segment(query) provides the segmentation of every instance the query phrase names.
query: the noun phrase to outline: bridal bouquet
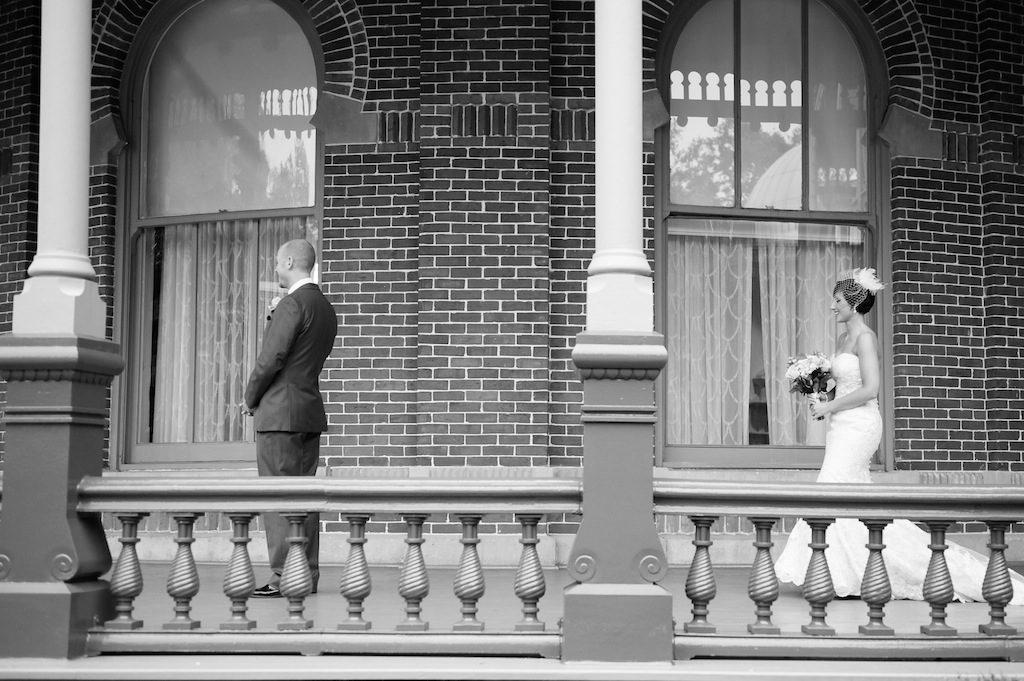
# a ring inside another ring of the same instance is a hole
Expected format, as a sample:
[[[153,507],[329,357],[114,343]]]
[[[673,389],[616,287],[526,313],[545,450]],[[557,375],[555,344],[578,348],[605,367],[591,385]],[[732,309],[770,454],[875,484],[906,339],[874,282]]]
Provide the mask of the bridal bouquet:
[[[829,388],[829,383],[832,379],[830,360],[821,353],[812,353],[804,356],[789,358],[785,378],[790,381],[790,392],[807,395],[827,392]]]

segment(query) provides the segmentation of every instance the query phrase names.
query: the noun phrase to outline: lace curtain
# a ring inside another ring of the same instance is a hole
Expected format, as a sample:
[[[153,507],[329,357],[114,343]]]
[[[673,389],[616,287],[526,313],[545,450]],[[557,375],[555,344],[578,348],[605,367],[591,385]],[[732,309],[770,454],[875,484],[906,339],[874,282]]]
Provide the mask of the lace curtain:
[[[666,428],[669,443],[746,445],[749,426],[751,319],[752,247],[750,240],[733,240],[704,235],[672,236],[668,241],[668,307],[666,338],[669,358],[666,372],[667,405]],[[703,220],[705,233],[712,233],[712,225]]]
[[[835,349],[837,330],[836,319],[831,315],[832,289],[837,273],[852,266],[853,254],[850,231],[854,228],[798,225],[791,223],[768,223],[758,226],[765,238],[758,240],[762,340],[770,440],[772,445],[824,445],[825,422],[812,420],[803,399],[791,394],[784,375],[789,357],[817,351],[830,355]]]
[[[667,241],[667,294],[666,340],[669,358],[665,372],[666,390],[665,428],[667,444],[714,445],[746,445],[750,443],[752,378],[764,378],[770,445],[822,445],[825,426],[810,419],[803,401],[790,393],[784,375],[789,357],[814,351],[833,352],[838,328],[830,310],[835,273],[852,266],[861,246],[860,231],[853,227],[698,220],[677,221]]]
[[[151,441],[155,443],[186,442],[227,442],[247,439],[246,424],[238,408],[264,326],[267,307],[272,297],[281,294],[274,269],[276,252],[281,243],[293,238],[311,238],[306,217],[182,224],[155,229],[148,234],[159,262],[159,280],[154,282],[153,295],[154,330]]]

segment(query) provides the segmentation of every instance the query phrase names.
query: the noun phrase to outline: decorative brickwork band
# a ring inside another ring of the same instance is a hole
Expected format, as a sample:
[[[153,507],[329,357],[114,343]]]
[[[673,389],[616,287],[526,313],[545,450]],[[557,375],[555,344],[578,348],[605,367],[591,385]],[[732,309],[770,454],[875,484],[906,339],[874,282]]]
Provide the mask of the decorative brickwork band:
[[[378,114],[378,142],[385,143],[406,143],[418,141],[419,119],[418,113],[414,111],[382,111]]]
[[[465,105],[452,105],[451,110],[451,133],[453,137],[516,137],[518,127],[518,107],[513,104],[467,104]]]
[[[595,141],[595,112],[592,108],[587,110],[573,109],[552,109],[550,113],[551,123],[551,142],[568,142]]]

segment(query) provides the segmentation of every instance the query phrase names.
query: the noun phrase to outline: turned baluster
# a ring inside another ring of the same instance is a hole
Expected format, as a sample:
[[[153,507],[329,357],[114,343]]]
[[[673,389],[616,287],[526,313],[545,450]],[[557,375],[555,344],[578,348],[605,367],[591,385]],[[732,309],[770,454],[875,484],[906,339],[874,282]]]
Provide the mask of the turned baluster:
[[[755,544],[756,552],[748,584],[748,595],[755,604],[755,622],[747,625],[748,632],[752,634],[771,635],[780,633],[780,628],[771,622],[772,612],[772,605],[780,596],[780,587],[771,555],[771,548],[775,545],[771,540],[772,528],[779,518],[755,517],[750,519],[755,528]]]
[[[193,535],[194,523],[199,514],[193,513],[174,514],[173,517],[177,524],[177,535],[174,541],[178,546],[168,577],[167,592],[175,601],[175,617],[163,625],[163,629],[194,629],[200,627],[200,622],[190,618],[191,600],[199,592],[200,583],[191,547],[194,540]]]
[[[308,514],[304,512],[280,513],[289,524],[288,540],[289,546],[282,572],[279,589],[284,597],[288,599],[288,607],[289,619],[278,624],[278,630],[303,630],[313,627],[313,621],[304,618],[304,600],[312,591],[312,575],[305,552],[304,546],[308,540],[305,535],[305,521]]]
[[[951,577],[945,560],[944,551],[948,548],[945,542],[945,534],[950,522],[946,521],[925,521],[931,533],[931,543],[929,547],[932,552],[923,587],[923,597],[931,606],[931,624],[920,626],[921,633],[933,636],[956,636],[957,630],[945,623],[947,606],[953,599],[955,595]]]
[[[367,630],[371,628],[371,623],[364,620],[362,614],[364,610],[363,602],[371,592],[371,580],[363,546],[366,542],[365,527],[371,516],[365,515],[344,515],[350,527],[348,542],[350,546],[349,553],[343,572],[340,590],[348,603],[348,619],[338,625],[338,630]]]
[[[717,520],[717,516],[689,516],[695,528],[695,537],[692,543],[696,548],[685,583],[685,594],[691,601],[693,619],[684,625],[684,631],[688,633],[715,633],[717,627],[708,621],[709,603],[717,595],[717,587],[709,550],[712,543],[710,535],[711,525]]]
[[[429,580],[422,552],[422,545],[425,541],[422,534],[426,515],[407,515],[403,516],[407,526],[407,536],[405,540],[407,547],[406,555],[399,582],[399,593],[405,601],[406,619],[395,627],[400,631],[426,631],[430,625],[421,619],[421,602],[429,594]]]
[[[463,544],[462,556],[454,579],[454,593],[461,602],[462,619],[453,626],[454,631],[483,631],[485,624],[477,619],[477,603],[485,591],[484,577],[477,549],[478,539],[478,528],[482,515],[460,515],[459,519],[462,525],[462,537],[459,542]]]
[[[233,536],[231,540],[234,546],[227,570],[224,577],[223,586],[224,593],[231,601],[231,619],[220,624],[220,630],[248,630],[256,627],[256,622],[247,618],[247,601],[255,589],[255,577],[247,547],[250,541],[249,530],[254,513],[230,513],[229,517],[233,525]]]
[[[139,523],[149,513],[120,513],[116,515],[122,525],[122,534],[119,540],[122,546],[110,580],[111,592],[115,600],[116,617],[105,624],[106,628],[112,630],[132,630],[143,626],[143,621],[132,617],[134,599],[140,595],[143,589],[143,578],[135,544],[139,542],[137,532]]]
[[[810,612],[811,620],[809,624],[803,625],[801,629],[805,634],[819,636],[830,636],[835,634],[835,630],[826,623],[826,606],[836,597],[825,552],[827,547],[826,538],[827,528],[834,522],[834,518],[814,518],[804,520],[811,529],[812,538],[809,546],[812,550],[803,586],[803,596],[811,606]]]
[[[1006,563],[1004,552],[1007,547],[1005,540],[1005,532],[1009,529],[1010,523],[1006,521],[986,521],[990,531],[990,542],[987,546],[991,550],[982,590],[983,596],[990,606],[989,614],[991,619],[988,624],[979,625],[979,632],[990,635],[1017,635],[1017,629],[1005,623],[1006,612],[1005,608],[1012,598],[1014,589]]]
[[[891,600],[892,595],[891,586],[882,552],[885,547],[883,540],[883,530],[892,521],[888,519],[873,520],[861,520],[868,530],[869,538],[866,548],[870,551],[861,586],[861,598],[869,607],[868,615],[869,619],[868,624],[859,626],[859,632],[866,635],[885,636],[894,636],[894,630],[883,623],[885,604]]]
[[[543,516],[539,514],[523,514],[516,516],[522,527],[522,535],[520,542],[523,546],[522,552],[515,579],[515,592],[522,602],[523,620],[515,625],[515,631],[545,631],[545,624],[538,619],[539,601],[546,591],[545,579],[536,547],[538,543],[538,525]]]

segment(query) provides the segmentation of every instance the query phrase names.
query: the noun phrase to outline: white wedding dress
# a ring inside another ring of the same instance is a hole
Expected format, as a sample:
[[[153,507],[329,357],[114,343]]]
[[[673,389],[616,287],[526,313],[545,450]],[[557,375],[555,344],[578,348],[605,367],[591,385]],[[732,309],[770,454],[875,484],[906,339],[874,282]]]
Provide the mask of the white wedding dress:
[[[818,483],[872,483],[868,465],[881,440],[882,422],[876,399],[858,407],[832,412],[825,440],[825,456],[817,479]],[[885,528],[883,535],[883,556],[891,586],[893,599],[923,600],[922,587],[931,557],[930,534],[909,521],[897,519]],[[837,519],[826,531],[826,555],[836,596],[860,596],[861,581],[869,554],[867,528],[857,519]],[[948,548],[944,553],[958,601],[984,601],[982,586],[987,567],[988,556],[947,541]],[[810,528],[803,520],[799,520],[790,535],[786,545],[775,564],[776,573],[781,582],[802,585],[811,553],[809,546],[811,535]],[[859,358],[851,353],[841,353],[832,359],[837,398],[861,387]],[[1011,605],[1024,605],[1024,578],[1011,571],[1014,590]]]

